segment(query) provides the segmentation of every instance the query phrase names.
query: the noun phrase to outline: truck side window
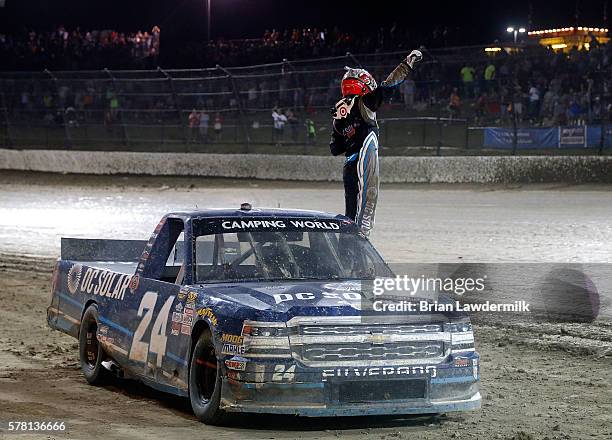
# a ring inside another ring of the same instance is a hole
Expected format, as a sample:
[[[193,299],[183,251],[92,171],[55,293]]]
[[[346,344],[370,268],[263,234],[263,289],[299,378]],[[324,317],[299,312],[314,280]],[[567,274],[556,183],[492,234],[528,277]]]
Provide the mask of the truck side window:
[[[171,282],[182,285],[185,271],[184,266],[185,247],[184,232],[181,232],[165,264],[164,273],[161,280]]]
[[[183,245],[184,239],[179,240],[179,237],[184,237],[184,224],[182,219],[172,218],[166,218],[163,224],[157,233],[150,249],[146,249],[143,253],[144,265],[143,276],[149,278],[172,283],[176,282],[181,268],[183,256],[185,254]]]

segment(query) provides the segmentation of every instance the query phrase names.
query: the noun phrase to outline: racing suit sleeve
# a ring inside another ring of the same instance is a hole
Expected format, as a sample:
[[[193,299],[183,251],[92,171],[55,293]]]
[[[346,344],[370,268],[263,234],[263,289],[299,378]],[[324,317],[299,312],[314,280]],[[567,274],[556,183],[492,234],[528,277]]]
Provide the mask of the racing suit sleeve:
[[[402,61],[373,92],[363,96],[361,101],[369,110],[373,112],[377,111],[384,101],[389,98],[392,93],[394,88],[398,86],[407,78],[411,71],[410,66],[404,61]]]
[[[333,156],[337,156],[345,153],[347,149],[346,144],[343,137],[332,128],[332,134],[330,144],[330,151]]]

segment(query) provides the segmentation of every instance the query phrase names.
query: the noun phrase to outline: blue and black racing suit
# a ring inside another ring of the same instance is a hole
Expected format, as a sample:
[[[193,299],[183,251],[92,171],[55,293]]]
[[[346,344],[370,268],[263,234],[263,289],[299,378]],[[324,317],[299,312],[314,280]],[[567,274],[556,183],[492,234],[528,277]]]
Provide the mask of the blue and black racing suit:
[[[382,104],[392,93],[394,88],[401,84],[406,78],[410,72],[410,66],[403,61],[375,90],[362,96],[354,95],[345,97],[336,104],[332,110],[333,122],[333,128],[330,146],[331,153],[335,156],[345,153],[346,158],[343,171],[343,179],[345,191],[345,215],[357,223],[363,235],[368,236],[374,224],[375,213],[379,189],[379,162],[378,158],[379,132],[376,117],[376,112]]]

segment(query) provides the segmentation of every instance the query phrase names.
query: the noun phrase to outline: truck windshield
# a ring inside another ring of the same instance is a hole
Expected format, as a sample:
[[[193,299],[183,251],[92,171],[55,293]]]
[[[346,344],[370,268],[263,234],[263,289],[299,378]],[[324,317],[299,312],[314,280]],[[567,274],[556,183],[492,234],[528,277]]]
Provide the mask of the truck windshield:
[[[321,231],[291,231],[267,232],[244,232],[203,235],[196,238],[196,278],[198,283],[263,281],[272,280],[311,280],[371,279],[382,276],[387,277],[392,275],[389,269],[370,242],[352,233]]]

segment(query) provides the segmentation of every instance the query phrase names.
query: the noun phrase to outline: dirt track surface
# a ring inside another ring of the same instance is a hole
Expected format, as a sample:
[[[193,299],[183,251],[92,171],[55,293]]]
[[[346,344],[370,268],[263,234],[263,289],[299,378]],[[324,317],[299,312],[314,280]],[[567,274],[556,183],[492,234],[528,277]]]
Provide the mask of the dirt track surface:
[[[480,411],[438,417],[309,419],[284,416],[236,416],[230,427],[210,427],[197,422],[185,400],[158,393],[132,381],[120,381],[103,388],[89,387],[79,372],[76,340],[46,327],[45,316],[53,259],[58,254],[59,236],[146,238],[161,214],[171,209],[216,206],[236,206],[247,199],[260,206],[298,207],[337,211],[342,197],[340,186],[208,181],[192,183],[184,179],[104,178],[2,174],[0,184],[0,438],[142,439],[147,438],[231,439],[445,439],[452,438],[522,440],[612,439],[612,322],[600,319],[593,324],[561,324],[492,316],[475,320],[477,348],[481,354],[483,407]],[[460,188],[390,186],[383,190],[373,242],[392,261],[551,261],[612,262],[612,194],[607,187]],[[6,433],[7,421],[65,421],[66,433]]]
[[[612,323],[602,322],[592,325],[543,325],[539,333],[520,321],[511,325],[493,318],[475,326],[481,360],[483,407],[480,411],[437,417],[409,417],[405,418],[373,417],[322,419],[297,418],[285,416],[236,416],[232,427],[210,427],[199,423],[192,414],[187,401],[159,393],[132,381],[119,381],[103,388],[89,386],[79,372],[76,340],[48,328],[45,321],[46,300],[50,282],[51,261],[36,263],[41,271],[35,273],[14,269],[16,261],[5,256],[0,261],[3,272],[0,287],[0,426],[5,431],[8,421],[64,421],[68,429],[65,433],[14,434],[0,431],[0,438],[139,439],[143,438],[248,439],[436,439],[459,438],[482,439],[612,439]]]
[[[372,240],[388,261],[397,262],[564,262],[612,262],[612,185],[573,185],[548,184],[524,186],[408,185],[382,185]],[[60,237],[148,239],[155,225],[166,212],[225,207],[238,207],[247,200],[255,207],[294,208],[338,212],[344,212],[343,186],[339,183],[310,183],[255,181],[223,179],[171,178],[104,176],[71,176],[9,173],[2,171],[0,175],[0,250],[14,253],[42,255],[55,258],[59,253]]]

